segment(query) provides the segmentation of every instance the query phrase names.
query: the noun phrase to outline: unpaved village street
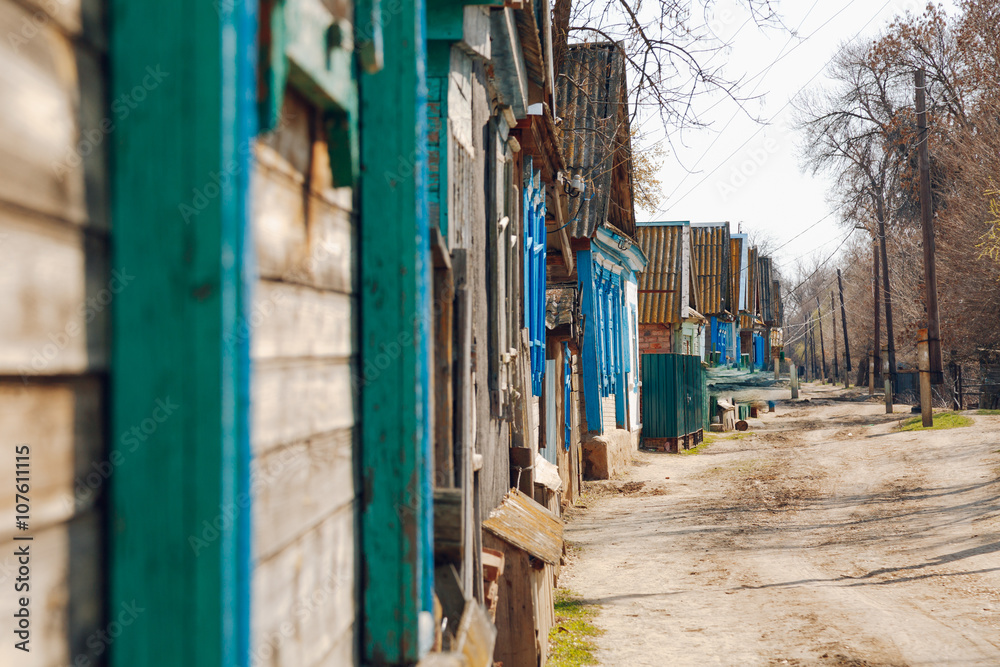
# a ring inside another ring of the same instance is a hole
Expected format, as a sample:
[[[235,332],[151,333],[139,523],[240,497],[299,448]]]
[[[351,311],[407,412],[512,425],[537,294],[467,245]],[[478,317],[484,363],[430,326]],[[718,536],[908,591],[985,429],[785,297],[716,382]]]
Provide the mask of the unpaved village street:
[[[882,403],[838,400],[843,390],[804,384],[803,402],[779,401],[776,412],[751,421],[751,435],[724,434],[693,456],[640,452],[626,479],[593,484],[585,508],[572,511],[565,534],[572,547],[572,560],[559,583],[600,608],[596,623],[605,633],[596,638],[600,663],[608,666],[739,665],[984,665],[1000,665],[1000,417],[972,415],[972,427],[920,432],[898,431],[899,420],[910,417],[909,406],[896,406],[896,415],[885,415]],[[788,398],[788,389],[773,389],[770,397]]]

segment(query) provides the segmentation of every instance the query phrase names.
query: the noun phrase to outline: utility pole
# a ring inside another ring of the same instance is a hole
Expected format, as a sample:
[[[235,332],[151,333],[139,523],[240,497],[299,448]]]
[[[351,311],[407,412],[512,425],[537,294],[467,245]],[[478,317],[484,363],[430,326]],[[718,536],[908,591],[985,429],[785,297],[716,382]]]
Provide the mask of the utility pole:
[[[819,376],[815,345],[815,319],[810,317],[810,349],[812,361],[812,374],[814,380]]]
[[[811,324],[810,315],[807,313],[804,317],[805,338],[804,339],[804,351],[806,375],[806,381],[811,383],[813,375],[813,357],[812,353]]]
[[[844,301],[844,296],[841,272],[839,268],[837,270],[842,322],[844,337],[845,354],[846,362],[845,388],[849,388],[850,384],[850,374],[852,367],[850,353],[850,349],[846,319],[846,311]]]
[[[881,345],[881,288],[879,282],[880,275],[879,254],[877,239],[873,238],[873,286],[874,308],[874,339],[871,347],[874,357],[874,366],[876,374],[880,373],[881,369],[880,349]],[[870,384],[877,384],[878,380],[878,375],[876,375]]]
[[[889,375],[890,384],[886,385],[892,387],[895,383],[896,369],[894,335],[890,281],[890,274],[887,256],[887,243],[885,223],[885,214],[881,191],[879,189],[876,200],[876,207],[878,219],[879,241],[881,256],[885,311],[885,318],[887,345],[885,349],[888,359],[887,367]]]
[[[822,378],[823,383],[825,384],[828,377],[827,366],[825,354],[821,306],[819,296],[816,297],[817,305],[817,317],[820,341],[821,362]]]
[[[928,148],[928,135],[925,102],[925,71],[919,68],[915,73],[915,99],[918,133],[919,191],[921,206],[921,222],[924,254],[925,302],[927,313],[927,337],[930,379],[932,384],[942,384],[944,380],[940,342],[940,332],[935,253],[935,239],[933,217],[933,204],[930,183]]]
[[[836,315],[835,300],[833,291],[831,290],[830,294],[831,300],[831,309],[833,328],[833,377],[834,375],[833,383],[836,384],[839,380],[839,366],[838,357]]]

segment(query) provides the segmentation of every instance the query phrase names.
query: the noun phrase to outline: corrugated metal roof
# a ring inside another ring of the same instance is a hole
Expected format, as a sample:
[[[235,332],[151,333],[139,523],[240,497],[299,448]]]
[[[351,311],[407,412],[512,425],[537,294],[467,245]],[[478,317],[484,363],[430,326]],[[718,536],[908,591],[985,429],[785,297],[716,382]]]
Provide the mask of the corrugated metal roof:
[[[768,325],[776,321],[775,312],[776,314],[775,304],[773,297],[773,292],[774,282],[772,276],[772,262],[770,257],[760,257],[758,262],[759,270],[760,310],[761,319]]]
[[[750,247],[748,254],[748,266],[747,287],[748,293],[746,303],[747,304],[746,311],[753,317],[759,316],[760,312],[759,297],[760,292],[758,283],[759,267],[759,255],[757,247]]]
[[[640,323],[677,323],[681,321],[682,295],[682,276],[684,245],[684,225],[640,225],[637,230],[637,242],[648,260],[646,267],[638,276],[638,303]]]
[[[730,236],[728,223],[691,224],[692,268],[697,296],[695,306],[706,316],[720,315],[727,311],[732,313],[730,295]]]
[[[740,302],[741,280],[742,266],[741,267],[742,250],[744,239],[733,234],[730,240],[730,273],[731,277],[730,290],[730,312],[734,314],[738,313],[738,305]]]
[[[624,60],[620,50],[612,43],[569,45],[558,78],[559,115],[562,119],[562,147],[567,168],[571,174],[580,174],[588,185],[581,198],[570,200],[570,215],[575,217],[567,229],[572,237],[589,238],[598,226],[607,221],[631,236],[635,230],[631,175],[630,140]]]
[[[511,489],[499,507],[490,512],[489,516],[483,523],[483,528],[503,540],[550,564],[558,564],[562,554],[563,530],[562,522],[551,512],[517,489]]]

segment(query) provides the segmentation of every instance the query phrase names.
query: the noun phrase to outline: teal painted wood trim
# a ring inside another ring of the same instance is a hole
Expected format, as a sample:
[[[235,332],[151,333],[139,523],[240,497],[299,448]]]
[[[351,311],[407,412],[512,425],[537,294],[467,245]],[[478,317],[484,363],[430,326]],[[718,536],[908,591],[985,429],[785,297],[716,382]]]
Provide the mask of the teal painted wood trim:
[[[385,64],[380,72],[360,76],[362,177],[360,183],[360,348],[364,372],[360,390],[361,415],[363,658],[365,664],[400,665],[416,662],[429,645],[430,636],[421,633],[421,615],[431,610],[433,554],[429,393],[429,297],[430,271],[427,187],[427,99],[423,0],[400,0],[398,13],[383,25]],[[424,621],[425,632],[433,632],[433,620]]]
[[[141,3],[113,0],[108,5],[110,24],[109,89],[115,126],[110,136],[113,229],[111,237],[113,264],[136,273],[136,280],[116,296],[112,310],[111,461],[119,461],[109,483],[109,610],[112,615],[132,604],[143,610],[109,648],[112,667],[248,665],[248,570],[249,540],[236,526],[248,526],[249,499],[239,494],[248,484],[247,418],[248,345],[238,326],[238,313],[249,297],[241,294],[247,205],[245,199],[254,109],[255,3]]]
[[[447,40],[454,42],[462,40],[464,33],[464,10],[465,6],[479,5],[484,6],[501,7],[505,5],[504,0],[476,0],[472,1],[464,0],[427,0],[427,40]]]
[[[431,225],[437,225],[444,239],[448,239],[449,193],[448,189],[449,177],[448,161],[450,134],[447,121],[448,115],[448,94],[451,51],[452,42],[429,40],[427,44],[428,102],[428,192],[431,217]]]
[[[598,345],[601,328],[597,311],[597,298],[595,292],[595,279],[590,250],[579,250],[576,255],[576,262],[578,269],[578,278],[582,304],[581,308],[584,319],[584,337],[581,355],[583,378],[583,393],[588,430],[602,432],[601,391],[598,366]]]

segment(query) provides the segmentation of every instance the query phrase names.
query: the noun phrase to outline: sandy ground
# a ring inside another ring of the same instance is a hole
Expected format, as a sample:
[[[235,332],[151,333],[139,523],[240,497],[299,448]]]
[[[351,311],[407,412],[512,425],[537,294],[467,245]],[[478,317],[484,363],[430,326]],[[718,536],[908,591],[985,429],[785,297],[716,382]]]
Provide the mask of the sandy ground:
[[[625,480],[594,485],[587,509],[570,511],[566,536],[573,556],[559,583],[602,607],[597,624],[607,632],[598,638],[600,663],[613,666],[718,665],[1000,665],[1000,417],[975,416],[973,427],[919,433],[896,431],[898,421],[909,416],[909,406],[897,406],[897,415],[885,415],[882,403],[832,401],[841,393],[830,387],[804,386],[805,403],[779,402],[776,413],[751,421],[752,436],[721,440],[692,457],[641,452]],[[788,399],[788,389],[751,389],[760,397]]]

